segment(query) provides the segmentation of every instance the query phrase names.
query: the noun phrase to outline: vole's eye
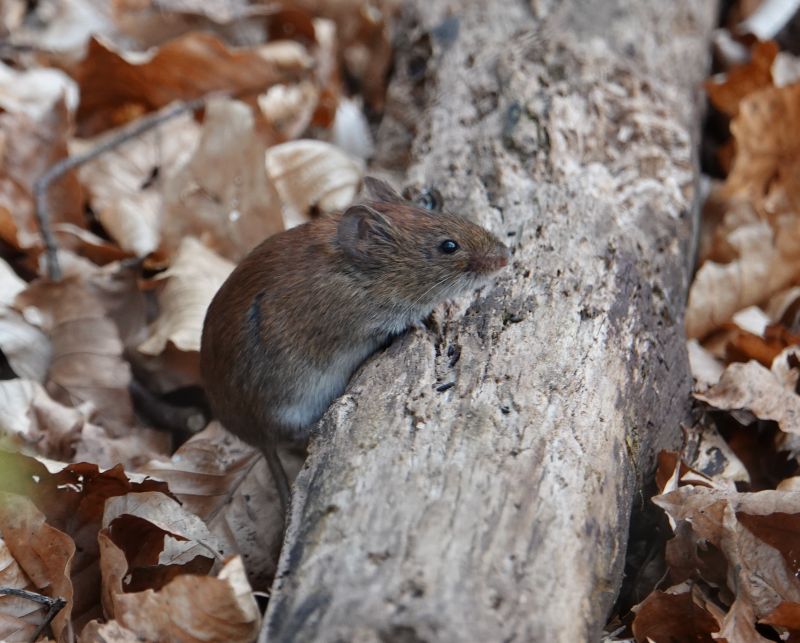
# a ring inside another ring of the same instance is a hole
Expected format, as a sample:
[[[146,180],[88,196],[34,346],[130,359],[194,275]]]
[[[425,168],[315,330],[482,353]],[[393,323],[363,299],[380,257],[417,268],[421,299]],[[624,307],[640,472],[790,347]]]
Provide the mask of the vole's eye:
[[[458,243],[451,239],[447,239],[440,244],[439,248],[443,253],[447,254],[451,254],[460,248],[459,247]]]

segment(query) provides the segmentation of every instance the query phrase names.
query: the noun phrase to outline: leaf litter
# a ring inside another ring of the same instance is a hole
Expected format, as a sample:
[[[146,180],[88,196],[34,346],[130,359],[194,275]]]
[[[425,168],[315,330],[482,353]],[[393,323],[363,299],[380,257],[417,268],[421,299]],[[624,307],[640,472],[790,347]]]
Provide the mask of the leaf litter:
[[[263,598],[274,579],[284,520],[264,459],[211,420],[199,383],[198,352],[204,312],[214,293],[235,263],[263,238],[349,203],[359,188],[366,160],[372,152],[371,125],[363,112],[380,113],[391,56],[389,25],[400,4],[397,0],[372,2],[368,11],[353,1],[298,0],[281,6],[242,0],[219,2],[158,0],[106,3],[83,0],[31,3],[9,0],[0,14],[0,235],[0,591],[0,640],[28,641],[45,621],[50,599],[67,601],[41,635],[56,641],[251,641],[259,632]],[[72,155],[86,158],[49,185],[46,206],[63,278],[50,279],[44,244],[35,217],[35,183],[48,168]],[[160,122],[134,136],[127,132],[148,117]],[[303,458],[287,453],[287,469],[297,471]],[[175,107],[202,98],[201,110]],[[177,117],[160,118],[175,108]]]
[[[800,60],[773,41],[760,41],[733,28],[720,39],[744,55],[742,60],[719,58],[720,72],[705,84],[715,129],[729,131],[728,139],[716,140],[716,170],[713,164],[700,234],[698,266],[691,286],[685,321],[691,370],[694,378],[695,424],[684,428],[684,444],[681,453],[663,452],[659,457],[653,502],[661,510],[667,537],[655,590],[652,583],[629,614],[619,614],[609,623],[607,641],[724,641],[733,642],[800,641],[800,343],[800,108]],[[746,14],[770,3],[739,2],[735,9]]]

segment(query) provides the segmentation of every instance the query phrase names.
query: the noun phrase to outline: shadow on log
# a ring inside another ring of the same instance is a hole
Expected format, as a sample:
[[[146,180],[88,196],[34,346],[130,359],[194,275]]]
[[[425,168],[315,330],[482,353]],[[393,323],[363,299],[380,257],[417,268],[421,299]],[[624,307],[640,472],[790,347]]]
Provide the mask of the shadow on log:
[[[682,328],[696,210],[695,132],[699,121],[700,83],[707,71],[707,39],[717,13],[713,1],[681,0],[665,3],[640,0],[491,3],[480,1],[415,0],[407,5],[376,167],[419,189],[434,187],[444,196],[444,207],[484,224],[514,247],[513,266],[472,301],[438,311],[427,329],[410,332],[367,363],[323,419],[306,465],[297,478],[293,511],[265,629],[270,641],[579,641],[596,639],[620,585],[630,511],[661,447],[675,444],[688,408],[690,382]]]

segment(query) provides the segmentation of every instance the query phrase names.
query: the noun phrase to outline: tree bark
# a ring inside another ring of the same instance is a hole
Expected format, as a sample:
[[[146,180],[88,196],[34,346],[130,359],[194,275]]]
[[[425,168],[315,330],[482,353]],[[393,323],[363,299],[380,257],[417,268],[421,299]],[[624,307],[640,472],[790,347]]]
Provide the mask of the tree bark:
[[[659,449],[675,442],[688,405],[690,384],[683,334],[683,312],[691,268],[691,240],[696,221],[695,146],[701,80],[707,72],[707,38],[717,15],[713,0],[583,0],[492,3],[481,0],[415,0],[406,7],[387,115],[380,132],[378,166],[405,174],[407,184],[444,194],[445,208],[479,221],[514,246],[513,266],[472,301],[439,310],[425,329],[414,330],[365,364],[322,421],[307,463],[295,482],[295,499],[265,630],[270,641],[579,641],[596,639],[619,588],[631,507]]]

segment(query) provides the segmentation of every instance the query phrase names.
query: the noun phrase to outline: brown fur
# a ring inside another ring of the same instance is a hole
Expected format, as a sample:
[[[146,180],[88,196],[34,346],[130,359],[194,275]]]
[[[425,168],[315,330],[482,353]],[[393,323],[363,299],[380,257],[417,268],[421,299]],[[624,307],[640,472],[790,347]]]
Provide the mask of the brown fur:
[[[341,214],[324,217],[268,238],[251,252],[228,277],[208,308],[202,336],[201,371],[212,408],[224,425],[241,438],[264,449],[272,449],[279,439],[303,440],[330,403],[342,393],[350,376],[363,360],[398,333],[426,317],[436,304],[475,287],[507,263],[509,250],[486,230],[458,216],[428,212],[405,202],[386,184],[369,178],[365,181],[376,199],[353,206]],[[461,248],[453,254],[444,254],[439,247],[446,238],[456,241]]]

